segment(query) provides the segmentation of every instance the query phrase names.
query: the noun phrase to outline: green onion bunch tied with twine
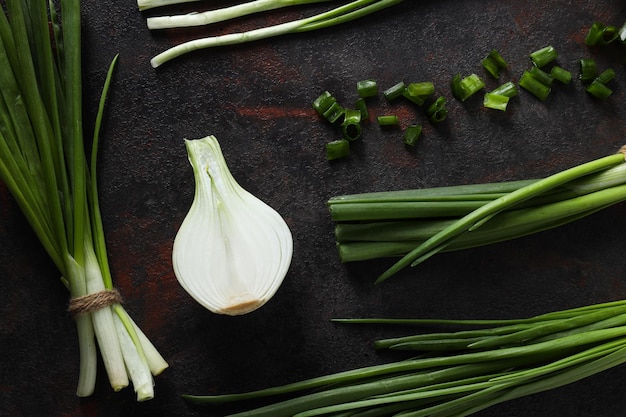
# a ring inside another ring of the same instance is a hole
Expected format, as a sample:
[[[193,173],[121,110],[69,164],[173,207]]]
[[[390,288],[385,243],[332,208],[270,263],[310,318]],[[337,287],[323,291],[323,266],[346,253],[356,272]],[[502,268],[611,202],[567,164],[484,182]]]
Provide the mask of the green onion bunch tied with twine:
[[[375,349],[403,352],[413,356],[394,362],[355,369],[299,381],[290,384],[248,392],[218,395],[184,395],[189,402],[208,405],[267,398],[267,405],[233,414],[228,417],[310,417],[314,416],[351,417],[399,416],[406,417],[455,417],[468,416],[497,404],[567,385],[626,362],[626,301],[616,301],[553,312],[525,319],[498,320],[366,319],[336,319],[335,322],[356,325],[390,325],[457,326],[460,330],[425,333],[375,341]]]
[[[86,153],[83,128],[83,99],[81,65],[81,19],[80,0],[61,0],[59,11],[54,3],[43,0],[6,0],[6,6],[0,13],[0,148],[0,178],[13,197],[43,246],[62,276],[61,280],[70,293],[70,310],[76,322],[80,356],[80,369],[76,394],[82,397],[91,395],[94,390],[99,349],[112,388],[117,391],[132,383],[140,402],[154,397],[153,378],[167,367],[167,363],[122,306],[119,292],[114,288],[108,261],[97,190],[96,164],[99,135],[105,100],[111,81],[117,57],[113,59],[106,78],[95,123],[89,159]]]
[[[623,147],[618,153],[597,159],[565,170],[542,179],[537,179],[408,190],[356,194],[333,197],[328,202],[331,218],[335,223],[335,236],[340,257],[343,263],[381,258],[399,258],[393,265],[379,276],[376,282],[382,282],[406,267],[418,265],[439,252],[459,250],[486,245],[536,233],[569,223],[620,202],[626,200],[626,166]]]

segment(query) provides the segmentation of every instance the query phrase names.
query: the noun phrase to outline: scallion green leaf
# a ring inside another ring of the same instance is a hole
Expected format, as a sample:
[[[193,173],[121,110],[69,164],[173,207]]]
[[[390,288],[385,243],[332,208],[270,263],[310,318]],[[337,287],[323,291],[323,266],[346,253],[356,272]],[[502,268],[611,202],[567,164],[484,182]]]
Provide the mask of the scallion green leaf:
[[[383,95],[388,101],[392,101],[401,96],[404,92],[406,88],[405,83],[403,82],[398,82],[398,83],[390,87],[383,91]]]
[[[330,92],[326,91],[316,98],[312,104],[314,108],[322,117],[337,100]]]

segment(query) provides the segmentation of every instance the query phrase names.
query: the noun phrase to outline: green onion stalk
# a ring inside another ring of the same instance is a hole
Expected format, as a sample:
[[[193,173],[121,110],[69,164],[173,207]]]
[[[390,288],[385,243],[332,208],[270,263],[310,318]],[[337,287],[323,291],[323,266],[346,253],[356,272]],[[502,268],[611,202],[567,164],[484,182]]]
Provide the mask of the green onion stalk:
[[[404,0],[354,0],[350,2],[311,16],[274,25],[262,27],[244,32],[239,32],[191,40],[175,46],[157,55],[151,59],[151,65],[155,68],[171,60],[187,53],[201,49],[240,44],[283,35],[299,33],[331,27],[354,20],[400,3]],[[147,24],[149,29],[181,28],[208,24],[230,20],[256,13],[292,6],[332,1],[334,0],[254,0],[233,6],[211,10],[204,12],[173,16],[148,17]],[[138,0],[138,10],[146,10],[165,5],[188,2],[190,0]]]
[[[618,153],[594,160],[541,179],[528,180],[358,194],[333,197],[328,202],[331,218],[335,223],[335,236],[340,257],[343,263],[381,258],[400,258],[380,276],[376,282],[382,282],[406,267],[417,265],[439,252],[459,250],[491,244],[533,234],[567,224],[615,204],[626,200],[626,166],[623,147]]]
[[[228,417],[309,417],[316,416],[349,417],[366,417],[400,415],[404,417],[451,417],[468,416],[494,405],[566,385],[622,364],[626,361],[626,301],[616,301],[553,312],[529,318],[513,320],[351,319],[334,319],[339,323],[355,325],[385,325],[456,326],[461,330],[425,333],[375,341],[375,349],[396,351],[411,356],[394,362],[355,369],[299,381],[286,385],[239,393],[211,395],[184,395],[187,401],[197,404],[211,405],[265,398],[266,405],[232,414]]]
[[[0,140],[0,178],[12,195],[43,246],[61,274],[61,280],[70,292],[70,310],[76,321],[80,355],[77,395],[83,397],[93,393],[96,380],[97,352],[99,348],[111,386],[116,391],[132,383],[140,401],[153,398],[153,377],[167,367],[166,362],[122,306],[119,292],[114,288],[108,261],[97,190],[96,164],[99,133],[106,97],[110,86],[117,57],[113,59],[105,81],[95,123],[89,159],[85,149],[82,108],[83,102],[81,64],[81,20],[79,0],[60,0],[60,11],[45,0],[7,0],[5,11],[0,13]]]

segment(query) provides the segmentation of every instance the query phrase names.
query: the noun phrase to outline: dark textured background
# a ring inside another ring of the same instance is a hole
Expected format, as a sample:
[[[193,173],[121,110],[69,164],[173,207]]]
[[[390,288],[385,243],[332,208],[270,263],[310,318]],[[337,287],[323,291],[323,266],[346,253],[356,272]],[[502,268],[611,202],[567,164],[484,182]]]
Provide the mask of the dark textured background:
[[[115,53],[121,53],[103,132],[100,169],[102,207],[115,283],[126,299],[126,307],[171,365],[156,381],[156,399],[138,405],[130,388],[114,394],[101,372],[95,395],[82,401],[74,396],[78,365],[75,326],[66,312],[67,296],[54,268],[5,189],[0,186],[0,415],[13,417],[220,416],[223,410],[190,408],[178,395],[227,392],[259,388],[395,359],[372,349],[374,339],[401,333],[396,329],[336,326],[328,321],[334,317],[509,318],[625,298],[626,206],[620,204],[572,225],[531,237],[479,249],[441,255],[377,287],[371,283],[389,264],[388,260],[343,266],[337,258],[325,201],[331,196],[349,193],[540,177],[615,151],[626,140],[625,48],[587,48],[582,39],[593,20],[620,26],[626,19],[626,3],[618,0],[578,1],[409,1],[376,15],[333,29],[191,54],[155,70],[148,65],[151,56],[188,38],[282,21],[284,13],[279,12],[204,29],[150,33],[141,14],[133,1],[83,1],[87,129],[93,114],[106,68]],[[208,312],[192,300],[177,283],[171,267],[172,241],[192,199],[194,183],[182,141],[215,134],[238,182],[281,212],[291,227],[295,241],[292,266],[277,296],[260,310],[242,317],[222,317]],[[347,104],[355,99],[355,81],[374,77],[383,88],[401,81],[434,81],[438,93],[449,97],[449,119],[435,128],[412,106],[372,101],[372,113],[397,112],[403,123],[424,122],[424,134],[415,150],[403,147],[399,131],[379,129],[375,123],[365,126],[363,138],[349,159],[331,164],[324,159],[324,144],[338,135],[312,111],[311,102],[325,89]],[[492,47],[500,51],[511,65],[501,81],[516,80],[529,65],[528,53],[551,43],[558,51],[560,65],[578,74],[577,60],[586,56],[596,59],[600,68],[615,68],[614,95],[603,103],[589,97],[577,80],[568,86],[557,86],[545,103],[522,91],[505,113],[483,109],[479,98],[460,105],[450,94],[448,83],[454,73],[483,75],[491,89],[498,84],[486,76],[479,62]],[[622,366],[568,387],[501,405],[478,414],[483,417],[516,416],[625,417],[626,368]],[[234,3],[216,0],[170,10],[202,10],[209,3],[220,6]],[[294,18],[324,7],[308,6],[288,12]]]

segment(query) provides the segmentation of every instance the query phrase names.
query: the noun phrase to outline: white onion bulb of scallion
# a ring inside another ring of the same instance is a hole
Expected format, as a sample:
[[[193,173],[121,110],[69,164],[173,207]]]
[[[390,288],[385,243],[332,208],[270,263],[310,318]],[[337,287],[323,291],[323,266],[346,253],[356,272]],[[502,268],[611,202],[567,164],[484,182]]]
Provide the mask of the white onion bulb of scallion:
[[[227,165],[218,142],[214,135],[195,140],[185,140],[188,157],[194,173],[195,183],[195,195],[191,206],[175,238],[172,256],[174,272],[180,284],[197,302],[214,313],[230,315],[246,314],[259,308],[274,296],[284,279],[290,266],[293,248],[292,234],[284,219],[271,207],[241,187],[232,175]]]

